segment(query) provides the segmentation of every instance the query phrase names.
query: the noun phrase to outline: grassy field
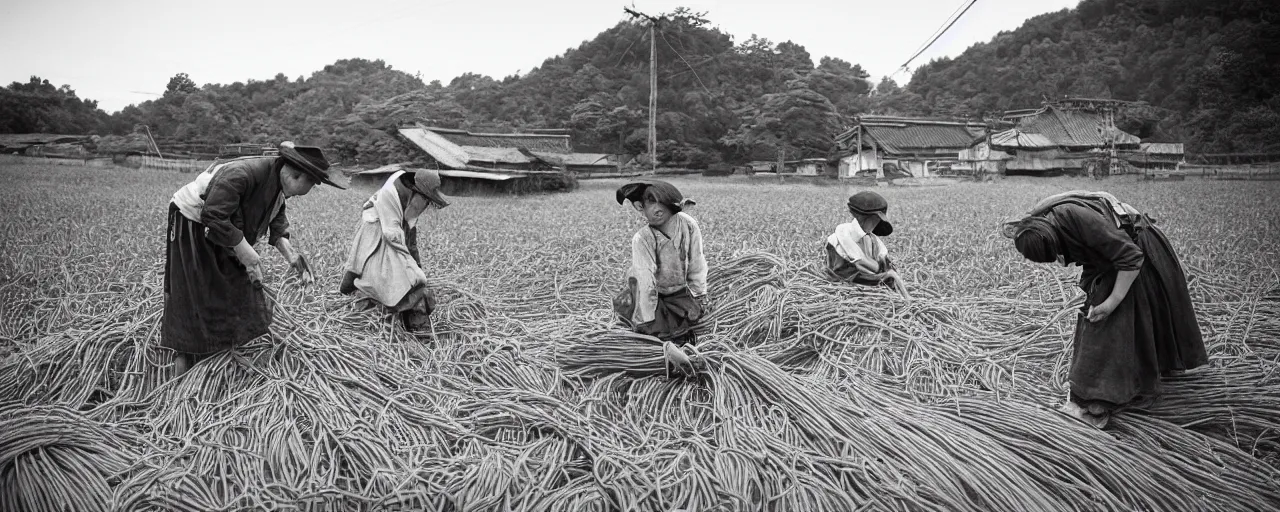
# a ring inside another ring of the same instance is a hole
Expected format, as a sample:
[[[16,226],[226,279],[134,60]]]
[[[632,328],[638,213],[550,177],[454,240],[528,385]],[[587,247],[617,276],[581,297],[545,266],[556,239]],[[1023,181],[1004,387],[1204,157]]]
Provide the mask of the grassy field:
[[[361,204],[370,191],[320,188],[289,203],[294,245],[307,255],[319,281],[300,289],[275,251],[260,244],[277,304],[272,337],[206,361],[174,380],[169,352],[157,347],[167,198],[191,173],[0,164],[0,355],[0,510],[128,510],[272,508],[310,510],[1260,510],[1280,508],[1280,218],[1278,182],[1015,179],[932,188],[884,188],[896,232],[885,240],[916,298],[908,303],[882,290],[838,286],[813,274],[827,233],[848,217],[843,202],[855,189],[839,185],[773,184],[730,178],[674,178],[703,228],[714,312],[701,329],[697,380],[668,380],[659,347],[612,330],[609,303],[629,263],[629,237],[643,222],[635,211],[612,200],[620,181],[591,180],[575,193],[524,197],[460,197],[419,224],[424,268],[442,293],[434,341],[418,341],[385,316],[335,291]],[[1155,216],[1184,262],[1212,366],[1170,382],[1156,404],[1119,414],[1105,432],[1094,431],[1056,412],[1066,397],[1071,332],[1080,295],[1075,270],[1024,262],[997,225],[1052,192],[1105,189]]]

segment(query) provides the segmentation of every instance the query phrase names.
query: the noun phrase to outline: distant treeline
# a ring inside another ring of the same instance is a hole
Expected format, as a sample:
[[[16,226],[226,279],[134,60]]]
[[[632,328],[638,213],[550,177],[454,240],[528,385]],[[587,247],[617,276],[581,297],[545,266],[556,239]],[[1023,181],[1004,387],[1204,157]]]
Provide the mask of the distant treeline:
[[[713,163],[776,159],[780,150],[790,159],[829,156],[835,134],[847,127],[852,117],[862,113],[980,118],[1008,109],[1037,107],[1046,100],[1067,96],[1113,98],[1144,102],[1122,114],[1119,127],[1147,140],[1185,142],[1190,153],[1280,152],[1280,3],[1251,0],[1083,0],[1077,8],[1038,16],[952,59],[935,60],[916,69],[906,88],[884,79],[874,82],[858,64],[824,56],[816,63],[802,45],[789,41],[777,43],[755,36],[739,43],[710,25],[704,14],[682,8],[665,15],[658,36],[658,158],[664,165],[700,168]],[[0,134],[33,132],[114,135],[102,138],[105,145],[140,144],[123,138],[145,124],[157,138],[212,145],[291,139],[324,146],[341,162],[375,164],[410,158],[411,152],[394,137],[394,128],[405,121],[477,131],[511,131],[553,127],[570,128],[577,150],[632,154],[645,153],[649,88],[647,26],[624,21],[522,75],[496,79],[467,72],[444,85],[392,69],[380,60],[342,59],[309,76],[290,80],[281,73],[273,79],[199,86],[183,73],[171,78],[164,95],[109,115],[65,85],[59,88],[38,77],[0,89]]]

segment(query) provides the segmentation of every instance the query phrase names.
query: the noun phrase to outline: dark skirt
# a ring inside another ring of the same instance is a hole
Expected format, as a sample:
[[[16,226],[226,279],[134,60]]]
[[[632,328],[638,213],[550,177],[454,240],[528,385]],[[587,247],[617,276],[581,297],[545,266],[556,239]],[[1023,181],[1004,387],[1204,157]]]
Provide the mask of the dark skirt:
[[[1099,304],[1109,296],[1119,273],[1113,271],[1102,273],[1085,286],[1088,301],[1078,317],[1070,373],[1072,401],[1106,411],[1140,398],[1154,397],[1159,391],[1160,378],[1176,371],[1184,371],[1208,364],[1208,358],[1196,318],[1183,269],[1166,237],[1158,228],[1144,222],[1133,238],[1144,255],[1144,263],[1124,300],[1106,319],[1095,324],[1086,320],[1087,304]]]
[[[868,279],[862,276],[862,271],[853,263],[839,255],[832,243],[825,243],[827,259],[827,269],[832,278],[867,286],[874,286],[881,285],[892,286],[892,281],[888,279],[882,281],[878,280]],[[893,269],[892,265],[888,264],[885,270],[889,270]]]
[[[682,344],[691,341],[694,326],[702,315],[702,308],[686,287],[669,294],[658,294],[654,320],[633,327],[636,332],[656,337],[665,341],[671,341]],[[628,288],[623,290],[614,301],[614,311],[624,322],[630,325],[634,309],[635,282],[629,282]]]
[[[169,208],[164,286],[165,301],[161,333],[161,346],[183,353],[203,355],[234,348],[267,333],[272,319],[271,305],[260,284],[251,283],[247,270],[237,259],[233,249],[217,245],[206,239],[204,226],[183,216],[174,204]]]

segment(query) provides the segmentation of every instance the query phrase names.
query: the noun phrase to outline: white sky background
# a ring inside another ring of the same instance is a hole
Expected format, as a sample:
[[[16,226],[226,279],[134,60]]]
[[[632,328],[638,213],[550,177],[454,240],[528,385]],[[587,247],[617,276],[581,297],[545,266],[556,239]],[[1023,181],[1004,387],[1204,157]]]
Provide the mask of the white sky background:
[[[789,40],[804,46],[816,63],[825,55],[862,65],[876,79],[894,73],[965,0],[548,0],[348,0],[268,1],[218,0],[198,3],[175,0],[6,0],[0,4],[0,85],[37,75],[58,86],[69,84],[81,98],[95,99],[107,113],[150,99],[163,92],[170,77],[184,71],[199,85],[269,79],[282,72],[292,80],[306,76],[341,58],[383,59],[393,68],[445,83],[468,70],[498,79],[517,72],[524,74],[548,58],[574,48],[626,18],[624,5],[654,15],[683,6],[707,13],[709,21],[741,43],[755,33],[776,43]],[[1029,17],[1076,6],[1079,0],[979,0],[944,36],[911,64],[913,68],[934,58],[958,55],[974,43],[988,41],[999,32],[1016,29]],[[893,78],[904,85],[910,75],[900,74]]]

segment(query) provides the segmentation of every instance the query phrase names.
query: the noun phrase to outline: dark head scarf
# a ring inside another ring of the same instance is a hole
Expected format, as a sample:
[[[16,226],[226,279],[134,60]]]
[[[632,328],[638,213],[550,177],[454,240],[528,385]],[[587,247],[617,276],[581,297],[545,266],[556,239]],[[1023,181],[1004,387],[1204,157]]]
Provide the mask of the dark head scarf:
[[[1052,222],[1041,216],[1029,216],[1007,225],[1005,230],[1006,236],[1011,234],[1018,251],[1030,261],[1041,263],[1050,263],[1056,261],[1060,253],[1060,246],[1056,228]]]
[[[652,179],[645,179],[630,183],[619,188],[616,193],[616,199],[619,204],[623,204],[627,201],[643,201],[647,199],[665,205],[675,213],[681,212],[684,206],[691,206],[696,204],[694,200],[684,198],[680,191],[673,185],[665,181]]]

